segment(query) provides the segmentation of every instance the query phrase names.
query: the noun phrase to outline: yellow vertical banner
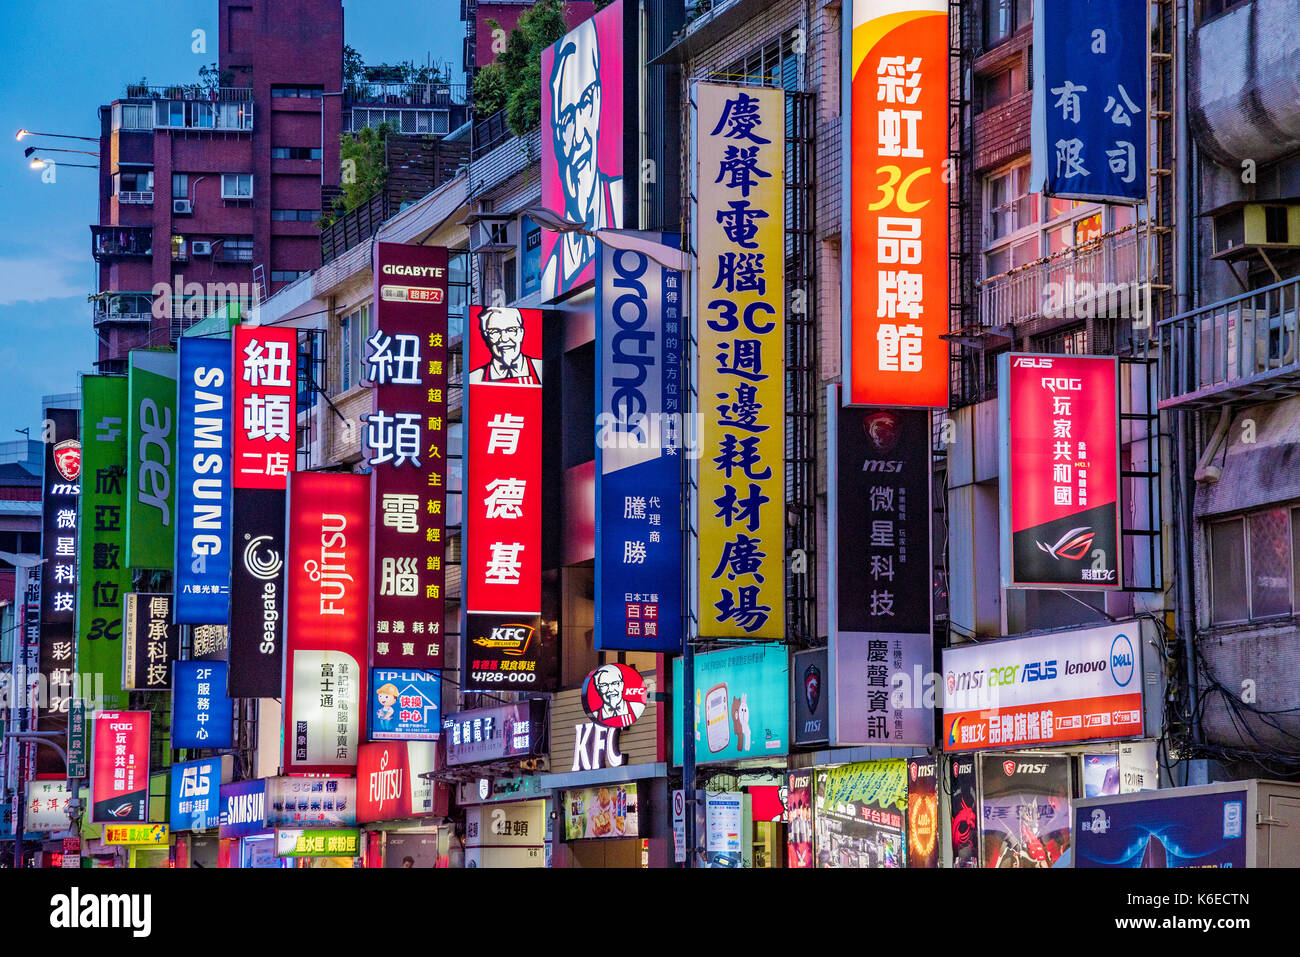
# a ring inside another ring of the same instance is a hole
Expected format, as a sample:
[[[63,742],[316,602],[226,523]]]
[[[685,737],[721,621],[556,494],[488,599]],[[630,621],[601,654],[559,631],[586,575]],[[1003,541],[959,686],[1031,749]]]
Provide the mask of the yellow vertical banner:
[[[784,161],[785,102],[783,90],[700,83],[696,86],[697,124],[695,132],[697,216],[696,317],[700,441],[698,519],[699,632],[702,637],[779,639],[784,637],[784,540],[785,360]]]

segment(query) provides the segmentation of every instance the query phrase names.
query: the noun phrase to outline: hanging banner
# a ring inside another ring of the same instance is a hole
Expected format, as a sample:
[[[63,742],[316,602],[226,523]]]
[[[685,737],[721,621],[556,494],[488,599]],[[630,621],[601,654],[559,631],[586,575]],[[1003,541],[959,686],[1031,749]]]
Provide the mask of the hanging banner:
[[[148,804],[151,713],[147,711],[119,712],[99,711],[93,721],[91,798],[92,804],[92,823],[103,824],[147,821]]]
[[[682,319],[684,294],[681,273],[665,268],[641,252],[614,249],[601,243],[597,271],[596,371],[597,397],[595,566],[596,590],[594,638],[595,648],[680,653],[681,646]],[[676,248],[681,244],[677,234],[643,233],[642,237]]]
[[[166,691],[172,688],[172,665],[180,656],[179,626],[172,624],[172,593],[129,593],[124,597],[123,622],[122,669],[121,682],[123,689],[143,691]]]
[[[1051,868],[1070,846],[1070,757],[1023,753],[979,755],[981,788],[980,830],[983,866],[987,868]]]
[[[949,186],[943,175],[949,152],[949,25],[947,0],[854,0],[846,16],[844,83],[852,95],[842,134],[845,156],[842,197],[844,249],[842,356],[846,404],[945,408],[948,404],[949,346],[939,337],[949,331],[948,240]]]
[[[191,660],[173,662],[172,748],[228,748],[232,746],[234,703],[225,693],[228,665],[224,662],[200,662]]]
[[[284,770],[296,772],[324,773],[357,763],[357,744],[364,739],[370,560],[370,481],[367,476],[337,473],[305,472],[291,475],[288,561],[290,572],[286,650]]]
[[[365,417],[364,453],[373,481],[374,520],[372,524],[374,577],[372,665],[387,668],[441,669],[444,657],[445,557],[444,539],[447,474],[447,249],[439,247],[375,243],[375,331],[366,344],[365,376],[373,388],[373,413]]]
[[[908,762],[907,805],[907,868],[935,869],[939,867],[939,812],[938,805],[939,759],[931,756],[910,758]]]
[[[231,349],[227,339],[182,337],[178,343],[176,547],[174,583],[176,600],[175,619],[178,624],[227,625],[229,617],[231,562],[231,459],[232,437],[231,400]]]
[[[946,765],[949,781],[950,810],[949,817],[951,833],[950,847],[952,856],[951,866],[957,868],[976,868],[980,866],[977,780],[974,755],[954,755],[947,758]]]
[[[356,825],[357,783],[355,778],[275,777],[266,780],[266,826],[348,827]]]
[[[296,368],[297,333],[292,329],[239,326],[232,331],[234,436],[233,443],[230,621],[229,650],[229,692],[232,697],[281,697],[282,691],[283,644],[285,608],[285,493],[288,477],[295,467]]]
[[[615,1],[541,52],[541,206],[590,229],[623,227],[624,79],[623,0]],[[544,229],[541,236],[541,293],[543,303],[560,298],[593,279],[597,240],[577,232],[559,233]]]
[[[85,556],[78,588],[77,660],[80,673],[103,676],[100,707],[108,711],[127,707],[127,697],[121,686],[123,645],[122,598],[131,590],[132,578],[126,559],[126,500],[128,381],[126,376],[82,376],[81,433],[84,437],[81,491],[80,554]]]
[[[1086,5],[1068,0],[1034,0],[1033,33],[1032,190],[1050,196],[1120,203],[1147,201],[1147,65],[1147,6],[1122,0],[1090,0]]]
[[[787,772],[787,867],[805,869],[814,867],[813,844],[814,833],[813,824],[813,806],[812,769]]]
[[[369,735],[371,740],[436,740],[441,734],[441,675],[437,672],[415,670],[374,668],[371,672]]]
[[[221,794],[223,782],[229,780],[233,772],[233,756],[223,756],[173,764],[170,775],[170,828],[172,832],[214,829],[220,825],[222,809]]]
[[[66,732],[70,697],[74,695],[73,680],[76,664],[74,657],[76,602],[78,575],[78,499],[82,484],[82,453],[76,410],[44,409],[51,435],[45,446],[42,492],[42,557],[39,644],[39,677],[36,727],[43,731]],[[107,600],[107,596],[95,592],[93,597]],[[120,600],[114,592],[112,597],[115,605]]]
[[[694,659],[696,698],[694,725],[697,763],[786,755],[789,751],[789,659],[784,645],[748,645],[696,655]],[[681,722],[673,721],[673,763],[681,765],[683,748]],[[674,689],[682,686],[682,658],[673,660]]]
[[[879,760],[842,766],[832,770],[815,772],[816,803],[815,824],[816,866],[820,868],[902,868],[905,863],[904,819],[907,800],[907,762],[902,760]]]
[[[1004,587],[1034,588],[1115,589],[1122,586],[1119,510],[1120,465],[1119,370],[1117,357],[1004,354],[999,357],[1000,477],[1002,580]]]
[[[785,93],[779,90],[700,84],[694,89],[698,108],[695,130],[698,192],[697,241],[699,267],[694,294],[699,304],[699,391],[704,414],[700,425],[698,581],[701,637],[782,639],[785,635],[784,576],[785,345],[784,170]]]
[[[177,357],[174,352],[131,350],[128,376],[129,402],[127,441],[128,456],[126,525],[127,529],[126,563],[133,569],[172,569],[174,558],[175,517]]]

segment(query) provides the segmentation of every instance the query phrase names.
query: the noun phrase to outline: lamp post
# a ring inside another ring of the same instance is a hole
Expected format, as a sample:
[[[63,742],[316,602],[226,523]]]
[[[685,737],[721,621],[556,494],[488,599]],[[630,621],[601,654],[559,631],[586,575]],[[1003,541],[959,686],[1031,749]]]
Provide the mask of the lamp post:
[[[15,139],[20,141],[26,136],[35,136],[74,139],[98,143],[100,139],[91,137],[62,134],[45,133],[28,130],[24,128],[20,128],[16,133]]]
[[[47,166],[85,168],[99,170],[99,165],[57,162],[53,160],[47,160],[38,156],[31,158],[30,167],[37,170],[43,169]]]
[[[76,153],[91,156],[99,159],[100,153],[90,151],[45,147],[41,147],[42,152],[61,152]],[[31,146],[24,149],[24,157],[30,157],[37,149],[37,147]]]

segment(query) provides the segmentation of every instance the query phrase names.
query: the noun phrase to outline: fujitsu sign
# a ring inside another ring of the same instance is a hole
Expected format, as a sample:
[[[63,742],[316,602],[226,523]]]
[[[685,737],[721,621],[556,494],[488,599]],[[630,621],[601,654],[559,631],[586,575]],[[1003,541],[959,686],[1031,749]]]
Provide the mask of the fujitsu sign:
[[[388,767],[393,754],[386,748],[381,755],[379,768],[370,772],[368,776],[368,800],[377,805],[377,809],[382,816],[385,801],[397,802],[403,792],[403,772],[401,766]]]
[[[338,513],[324,513],[319,516],[321,525],[319,559],[310,559],[304,562],[303,568],[309,578],[319,586],[319,611],[321,615],[343,615],[347,609],[345,605],[348,584],[353,582],[353,577],[348,571],[347,517]]]

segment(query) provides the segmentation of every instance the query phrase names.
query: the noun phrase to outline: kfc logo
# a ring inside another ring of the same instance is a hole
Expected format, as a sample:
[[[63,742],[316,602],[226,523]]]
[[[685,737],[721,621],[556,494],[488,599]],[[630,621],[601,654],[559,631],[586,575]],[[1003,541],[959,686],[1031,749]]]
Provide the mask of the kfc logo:
[[[584,710],[593,723],[611,728],[622,728],[630,726],[643,714],[648,698],[647,689],[641,675],[633,668],[624,664],[610,663],[601,666],[591,673],[584,682],[581,698]]]

